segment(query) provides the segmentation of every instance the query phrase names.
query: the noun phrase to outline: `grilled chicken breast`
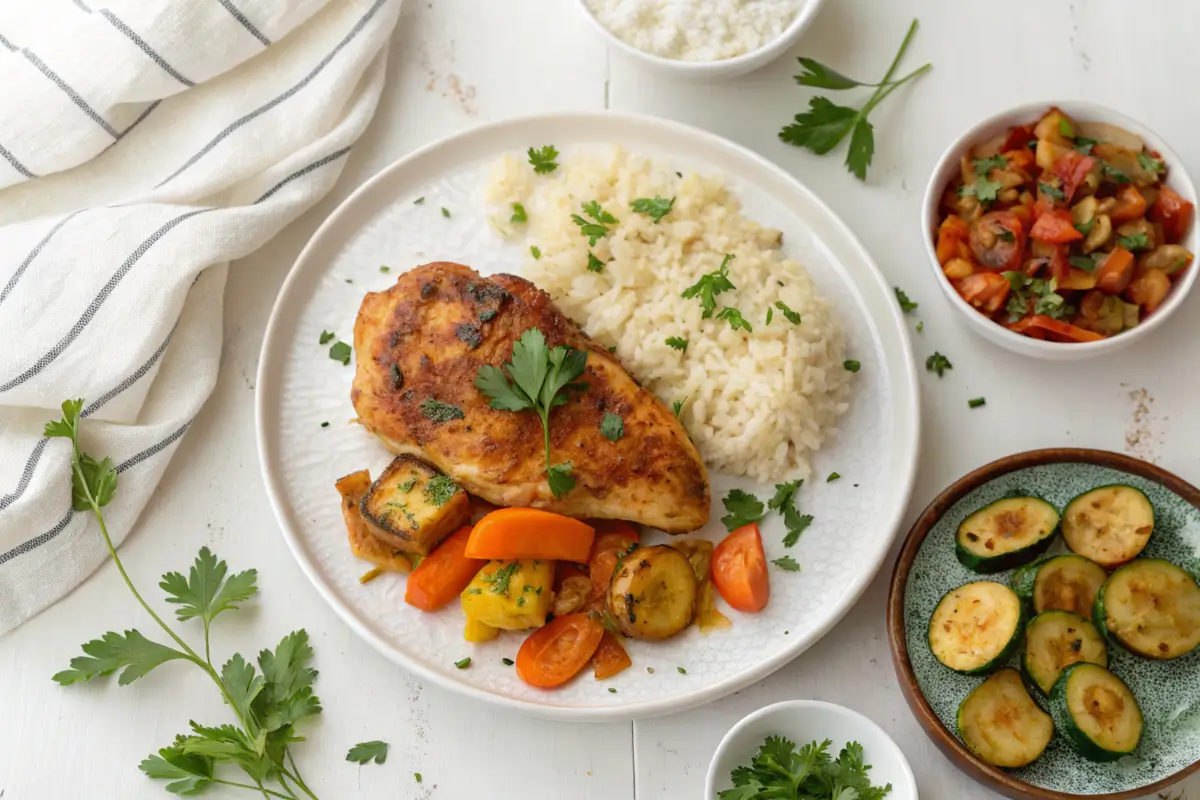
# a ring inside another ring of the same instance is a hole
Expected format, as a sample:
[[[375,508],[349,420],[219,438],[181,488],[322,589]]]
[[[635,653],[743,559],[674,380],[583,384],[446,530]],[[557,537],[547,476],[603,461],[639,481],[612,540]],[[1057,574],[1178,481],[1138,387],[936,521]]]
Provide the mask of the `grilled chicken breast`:
[[[693,531],[708,522],[710,494],[706,469],[682,425],[656,397],[639,386],[610,352],[595,343],[553,306],[548,295],[521,278],[503,274],[489,279],[460,264],[438,261],[403,274],[389,290],[365,295],[355,325],[356,370],[351,397],[360,422],[393,452],[422,457],[473,494],[496,505],[537,507],[572,516],[630,520],[673,533]],[[484,365],[500,366],[511,358],[514,343],[529,327],[541,330],[550,346],[565,345],[587,353],[584,390],[570,393],[570,400],[550,413],[551,462],[571,462],[575,488],[555,499],[547,483],[542,424],[534,411],[497,411],[474,385],[477,370]],[[601,434],[601,423],[607,413],[619,414],[624,420],[624,435],[613,443]]]

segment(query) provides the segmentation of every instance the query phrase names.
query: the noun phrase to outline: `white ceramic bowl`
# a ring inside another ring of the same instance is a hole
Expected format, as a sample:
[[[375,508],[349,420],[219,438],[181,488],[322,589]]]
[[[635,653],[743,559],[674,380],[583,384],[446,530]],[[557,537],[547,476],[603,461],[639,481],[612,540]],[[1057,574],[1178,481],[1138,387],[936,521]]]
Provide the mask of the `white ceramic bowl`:
[[[1011,126],[1036,122],[1051,106],[1056,106],[1075,120],[1102,122],[1116,125],[1140,136],[1148,147],[1159,152],[1168,169],[1166,184],[1191,203],[1197,204],[1196,189],[1179,156],[1155,133],[1136,121],[1103,106],[1083,101],[1033,102],[992,116],[970,128],[952,144],[939,159],[926,189],[921,222],[930,263],[940,285],[952,305],[960,312],[968,328],[990,341],[1016,353],[1049,360],[1079,360],[1117,351],[1148,335],[1165,321],[1183,302],[1195,283],[1198,267],[1193,264],[1176,284],[1164,304],[1132,330],[1097,342],[1081,343],[1061,343],[1033,339],[1008,330],[975,310],[957,292],[944,274],[936,256],[936,232],[939,222],[940,199],[947,185],[959,171],[960,156],[976,144],[999,134]],[[1200,239],[1195,220],[1181,244],[1193,253],[1197,253]]]
[[[864,763],[871,766],[869,774],[875,785],[892,784],[888,800],[919,800],[915,778],[903,753],[895,742],[875,723],[857,712],[835,704],[809,700],[796,700],[778,703],[762,708],[739,721],[725,736],[719,745],[708,769],[705,800],[717,800],[718,792],[732,787],[729,773],[737,766],[749,763],[767,736],[774,735],[784,736],[800,746],[813,741],[832,740],[830,752],[835,755],[847,742],[856,741],[864,747]]]
[[[575,0],[575,4],[593,29],[609,44],[610,48],[632,61],[645,66],[657,73],[667,76],[699,81],[728,79],[740,76],[761,68],[781,55],[793,45],[807,28],[818,11],[824,0],[804,0],[794,19],[781,35],[755,50],[737,57],[711,62],[689,61],[667,58],[640,50],[622,40],[599,21],[589,8],[586,0]]]

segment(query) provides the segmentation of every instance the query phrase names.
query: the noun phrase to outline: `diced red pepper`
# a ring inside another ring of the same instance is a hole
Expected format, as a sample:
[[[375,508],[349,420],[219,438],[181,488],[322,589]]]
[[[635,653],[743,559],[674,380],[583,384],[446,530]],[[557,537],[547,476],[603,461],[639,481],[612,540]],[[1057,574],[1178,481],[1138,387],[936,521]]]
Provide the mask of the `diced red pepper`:
[[[1170,187],[1162,186],[1157,199],[1150,213],[1149,217],[1152,222],[1158,222],[1162,225],[1166,243],[1175,244],[1181,242],[1187,232],[1192,220],[1194,205],[1185,199]]]
[[[1074,227],[1070,213],[1062,210],[1047,211],[1038,217],[1029,235],[1032,239],[1054,244],[1063,244],[1082,239],[1083,235]]]
[[[939,225],[936,252],[940,264],[944,266],[950,259],[968,256],[961,251],[967,249],[970,236],[969,226],[961,217],[951,214]]]
[[[1061,189],[1069,203],[1079,186],[1096,164],[1096,159],[1090,156],[1086,156],[1076,150],[1070,149],[1058,158],[1053,167],[1053,171],[1061,180],[1062,184]]]
[[[1116,225],[1137,220],[1145,215],[1147,207],[1146,200],[1134,184],[1130,183],[1124,185],[1116,195],[1116,204],[1109,215],[1112,223]]]
[[[1011,288],[1009,281],[1000,274],[993,272],[979,272],[957,281],[956,288],[962,297],[973,306],[989,316],[1002,308]]]

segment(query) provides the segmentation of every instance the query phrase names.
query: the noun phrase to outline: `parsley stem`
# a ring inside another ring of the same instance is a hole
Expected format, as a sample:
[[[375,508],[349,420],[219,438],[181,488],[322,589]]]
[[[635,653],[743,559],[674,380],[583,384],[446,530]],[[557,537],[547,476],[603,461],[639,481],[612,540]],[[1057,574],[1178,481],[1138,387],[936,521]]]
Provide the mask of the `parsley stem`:
[[[917,30],[918,26],[918,20],[914,18],[899,50],[883,79],[879,85],[882,88],[889,83],[905,54],[907,49]]]
[[[305,794],[313,800],[319,800],[316,795],[312,792],[296,774],[281,766],[279,767],[281,775],[280,779],[282,783],[282,775],[292,779]],[[293,769],[295,765],[293,759]]]
[[[212,783],[224,785],[256,791],[261,789],[265,797],[270,797],[283,798],[283,800],[291,800],[291,796],[282,794],[265,788],[222,779],[214,777],[207,779]]]
[[[288,773],[305,793],[316,800],[316,797],[308,787],[302,777],[289,748],[284,751],[291,766],[292,772]]]
[[[886,98],[891,92],[932,68],[932,64],[928,63],[908,74],[895,82],[888,83],[880,88],[875,93],[859,113],[860,117],[865,118],[870,111]]]

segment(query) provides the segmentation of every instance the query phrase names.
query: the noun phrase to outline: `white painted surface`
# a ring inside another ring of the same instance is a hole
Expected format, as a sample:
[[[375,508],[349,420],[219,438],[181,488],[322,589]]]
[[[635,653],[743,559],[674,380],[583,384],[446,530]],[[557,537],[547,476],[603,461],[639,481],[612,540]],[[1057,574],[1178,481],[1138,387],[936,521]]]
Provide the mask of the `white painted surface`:
[[[888,276],[919,302],[925,331],[913,341],[919,360],[938,348],[955,364],[944,379],[923,375],[925,423],[921,468],[909,521],[948,482],[989,459],[1036,446],[1079,445],[1131,451],[1199,482],[1198,425],[1189,417],[1200,389],[1193,332],[1200,323],[1195,297],[1151,338],[1103,362],[1055,365],[1027,361],[971,337],[958,326],[927,269],[918,225],[921,188],[938,154],[963,128],[999,107],[1039,98],[1078,97],[1112,105],[1160,132],[1194,171],[1200,169],[1199,109],[1188,99],[1197,64],[1191,32],[1200,20],[1200,6],[1179,2],[1014,0],[1004,5],[926,0],[830,0],[793,53],[815,56],[865,80],[883,73],[912,15],[923,22],[908,62],[934,61],[934,71],[874,112],[878,154],[865,187],[843,172],[840,153],[821,158],[781,145],[774,134],[813,94],[791,82],[795,62],[785,60],[729,85],[689,85],[647,75],[607,55],[571,5],[557,0],[417,0],[408,4],[395,37],[384,104],[332,195],[260,252],[234,265],[228,282],[225,355],[217,390],[186,438],[123,555],[130,571],[150,595],[160,572],[184,567],[207,542],[237,567],[258,567],[264,595],[252,610],[220,621],[215,646],[224,653],[274,645],[285,632],[303,625],[313,636],[325,713],[296,752],[305,777],[322,798],[631,798],[692,798],[700,797],[709,760],[723,733],[747,712],[781,699],[818,698],[847,705],[874,719],[901,744],[916,773],[923,800],[993,800],[995,795],[969,781],[942,757],[920,731],[897,690],[884,635],[885,570],[850,615],[823,641],[779,673],[735,696],[675,717],[629,724],[571,725],[520,718],[421,685],[360,642],[321,601],[289,556],[263,496],[253,441],[253,378],[265,319],[286,270],[320,220],[363,179],[415,147],[483,120],[565,109],[612,108],[654,114],[699,125],[757,150],[807,182],[851,225]],[[169,665],[135,685],[59,688],[48,680],[90,638],[112,628],[149,626],[109,565],[66,599],[0,641],[0,790],[6,800],[131,799],[164,797],[161,787],[141,776],[135,763],[194,719],[223,721],[225,712],[210,685],[180,665]],[[387,765],[359,768],[342,760],[349,745],[372,737],[393,743]],[[986,408],[969,412],[966,399],[986,395]],[[1133,392],[1150,399],[1139,413]],[[252,795],[213,791],[214,798]]]

